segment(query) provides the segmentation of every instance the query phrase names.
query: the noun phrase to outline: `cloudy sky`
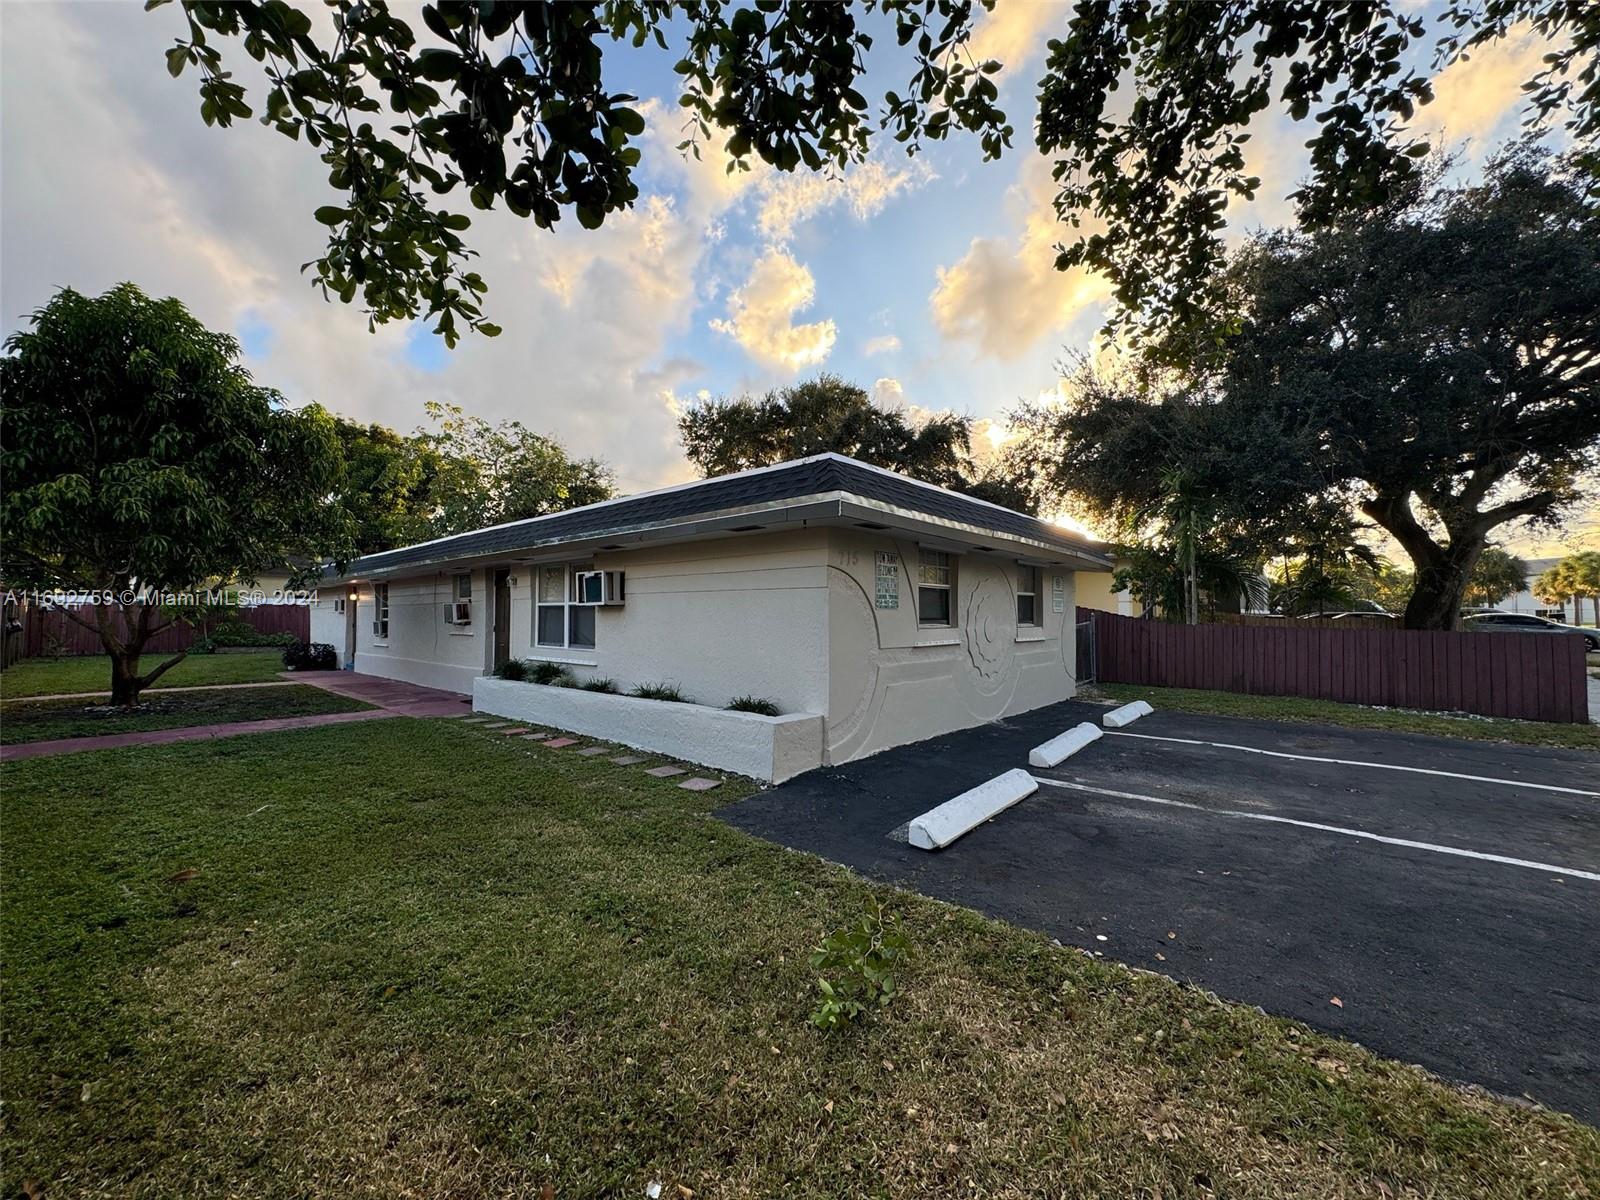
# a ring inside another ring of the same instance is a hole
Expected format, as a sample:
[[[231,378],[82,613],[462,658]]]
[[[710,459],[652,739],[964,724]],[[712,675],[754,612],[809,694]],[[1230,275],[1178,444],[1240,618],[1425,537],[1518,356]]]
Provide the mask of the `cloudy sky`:
[[[311,210],[334,199],[314,154],[250,120],[224,132],[201,125],[193,75],[170,79],[162,53],[184,29],[176,5],[145,13],[139,4],[68,2],[0,4],[0,317],[9,332],[63,284],[93,293],[126,279],[155,294],[177,296],[210,326],[236,333],[256,378],[290,397],[407,431],[420,423],[425,401],[444,400],[491,419],[514,418],[614,464],[626,491],[691,478],[675,434],[674,407],[697,396],[765,390],[826,368],[870,388],[882,403],[959,411],[992,422],[1021,400],[1054,390],[1065,353],[1086,348],[1102,320],[1107,289],[1099,278],[1052,269],[1055,226],[1047,165],[1032,152],[1027,127],[1046,40],[1062,31],[1068,7],[1045,0],[1002,0],[978,31],[977,56],[1002,59],[1001,102],[1019,131],[1012,154],[985,165],[973,141],[956,139],[908,160],[887,142],[875,158],[840,179],[757,171],[729,176],[716,153],[684,160],[670,55],[613,49],[607,84],[643,97],[649,122],[639,205],[591,233],[566,219],[554,234],[502,213],[478,214],[468,236],[489,286],[488,315],[506,330],[497,340],[468,337],[452,352],[419,327],[388,326],[371,335],[358,309],[321,301],[298,272],[323,243]],[[1544,50],[1532,37],[1515,37],[1442,77],[1424,119],[1433,134],[1464,144],[1469,164],[1516,128],[1518,89]],[[1304,131],[1274,117],[1255,132],[1252,168],[1265,182],[1258,201],[1231,212],[1237,232],[1288,219],[1284,197],[1303,168]],[[1560,536],[1518,541],[1527,552],[1554,553],[1598,535],[1592,510]],[[871,63],[869,97],[904,81],[892,51]]]

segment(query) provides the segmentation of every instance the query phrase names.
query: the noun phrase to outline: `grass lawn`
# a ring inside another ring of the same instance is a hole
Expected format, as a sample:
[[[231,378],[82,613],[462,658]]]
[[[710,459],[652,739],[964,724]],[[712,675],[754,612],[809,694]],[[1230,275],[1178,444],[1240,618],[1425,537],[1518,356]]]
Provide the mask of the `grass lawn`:
[[[99,702],[79,700],[6,701],[0,708],[0,741],[8,745],[53,739],[82,737],[360,710],[373,706],[305,684],[279,687],[242,689],[216,689],[174,693],[147,693],[143,704],[131,712]]]
[[[1455,1089],[1348,1045],[944,904],[872,887],[840,868],[751,839],[708,815],[748,786],[735,780],[703,796],[630,768],[535,748],[459,722],[398,720],[0,765],[7,847],[0,1075],[5,1101],[0,1190],[11,1196],[31,1177],[51,1196],[640,1197],[657,1180],[665,1197],[882,1196],[1586,1196],[1600,1188],[1600,1132],[1554,1114]],[[823,934],[857,916],[877,896],[903,916],[913,949],[900,1000],[859,1027],[824,1035],[805,1020],[816,994],[806,956]]]
[[[1143,698],[1159,709],[1270,720],[1314,723],[1556,747],[1600,750],[1600,726],[1564,724],[1412,712],[1292,697],[1246,695],[1220,691],[1151,687],[1143,685],[1098,683],[1084,689],[1083,694],[1121,702]]]
[[[109,691],[111,684],[111,658],[102,655],[49,659],[25,659],[0,672],[0,698],[11,699],[42,695]],[[202,686],[274,680],[283,669],[281,649],[188,657],[158,679],[156,687]],[[141,669],[147,672],[170,655],[150,655],[141,660]]]

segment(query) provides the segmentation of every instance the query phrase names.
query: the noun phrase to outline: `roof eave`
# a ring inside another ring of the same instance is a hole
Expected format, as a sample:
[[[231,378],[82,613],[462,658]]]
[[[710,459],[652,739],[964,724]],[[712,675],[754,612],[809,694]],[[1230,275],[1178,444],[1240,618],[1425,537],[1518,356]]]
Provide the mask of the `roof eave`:
[[[708,536],[817,524],[888,528],[924,539],[943,539],[960,548],[1012,553],[1039,565],[1067,565],[1076,570],[1111,571],[1111,558],[1065,537],[1058,541],[1032,538],[908,510],[844,492],[832,492],[753,505],[679,519],[601,530],[575,537],[535,540],[521,546],[465,555],[445,553],[431,558],[410,560],[390,566],[357,560],[344,574],[323,577],[329,581],[366,581],[396,579],[450,568],[467,569],[490,564],[550,560],[670,541],[687,541]]]

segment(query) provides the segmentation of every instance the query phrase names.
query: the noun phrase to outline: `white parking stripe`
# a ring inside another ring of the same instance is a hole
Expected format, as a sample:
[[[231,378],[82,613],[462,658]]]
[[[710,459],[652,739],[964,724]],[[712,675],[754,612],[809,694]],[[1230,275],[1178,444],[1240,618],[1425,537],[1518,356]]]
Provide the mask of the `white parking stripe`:
[[[1191,810],[1214,816],[1256,820],[1300,827],[1403,847],[1533,869],[1565,877],[1574,877],[1600,882],[1600,873],[1505,856],[1387,836],[1365,831],[1254,812],[1209,808],[1195,803],[1108,789],[1036,776],[1035,780],[1042,785],[1088,793]]]
[[[1409,766],[1282,752],[1241,745],[1183,738],[1106,730],[1105,735],[1109,737],[1125,737],[1187,745],[1212,747],[1280,758],[1331,764],[1355,766],[1422,774],[1590,797],[1600,797],[1600,792],[1520,780],[1491,777]]]

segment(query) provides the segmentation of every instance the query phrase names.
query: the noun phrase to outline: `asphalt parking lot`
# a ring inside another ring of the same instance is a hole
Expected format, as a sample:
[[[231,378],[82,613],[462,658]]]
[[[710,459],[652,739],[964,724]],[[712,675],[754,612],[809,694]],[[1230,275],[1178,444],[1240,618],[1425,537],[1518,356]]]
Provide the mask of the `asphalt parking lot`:
[[[1600,1123],[1600,757],[1583,752],[1160,712],[1095,743],[1054,769],[1032,769],[1040,791],[940,852],[922,852],[901,841],[910,818],[1008,768],[1027,767],[1028,749],[1082,720],[1098,722],[1104,707],[1071,702],[807,775],[721,810],[721,818],[752,833],[845,864],[866,875],[1050,933],[1059,941],[1167,975],[1360,1042],[1377,1052]]]

